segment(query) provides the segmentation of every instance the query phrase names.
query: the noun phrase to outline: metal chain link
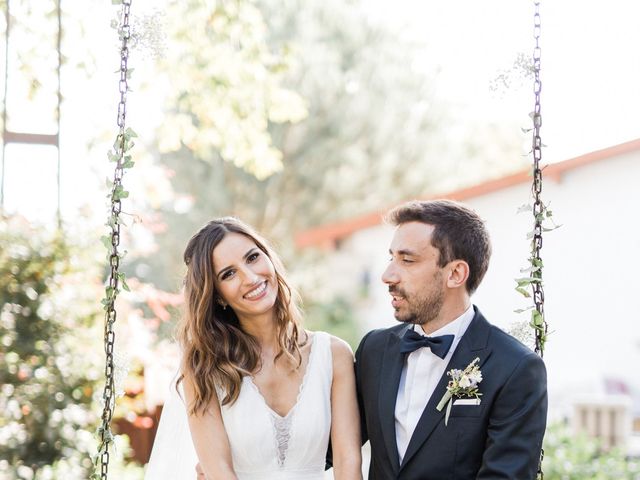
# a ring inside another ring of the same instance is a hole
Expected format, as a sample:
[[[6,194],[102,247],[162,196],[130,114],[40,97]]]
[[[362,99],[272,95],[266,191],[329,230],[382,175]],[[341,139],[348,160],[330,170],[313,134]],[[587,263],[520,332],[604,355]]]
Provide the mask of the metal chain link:
[[[542,158],[542,143],[540,133],[542,122],[540,97],[542,85],[540,78],[541,53],[540,40],[541,30],[540,1],[534,1],[535,8],[534,17],[534,34],[535,46],[533,50],[534,93],[535,103],[532,117],[533,123],[532,153],[533,157],[533,182],[532,186],[534,223],[532,257],[532,264],[541,267],[531,275],[539,280],[532,283],[533,298],[535,309],[539,314],[542,321],[542,331],[535,329],[535,352],[543,358],[543,341],[547,331],[547,325],[544,315],[544,294],[542,282],[542,273],[540,252],[542,248],[542,223],[545,208],[541,199],[542,183],[542,171],[540,167],[540,162]],[[544,475],[542,467],[545,449],[541,449],[537,473],[537,480],[544,480]]]
[[[540,39],[541,27],[539,8],[539,1],[535,1],[534,32],[535,46],[533,52],[534,89],[535,103],[533,114],[533,136],[532,143],[533,165],[533,183],[532,187],[534,224],[532,253],[534,264],[541,265],[540,251],[543,243],[542,234],[543,229],[542,224],[545,208],[541,199],[542,183],[542,171],[540,167],[540,163],[542,156],[542,145],[540,130],[542,122],[540,97],[541,89],[540,70],[541,48],[539,44]],[[544,320],[544,293],[541,278],[541,270],[537,270],[540,280],[532,283],[533,299],[536,309],[543,320],[543,333],[536,329],[536,338],[535,351],[543,357],[542,338],[546,333],[547,326]]]
[[[115,304],[119,283],[119,272],[120,256],[118,250],[120,239],[120,226],[119,217],[121,210],[121,201],[116,193],[121,187],[124,170],[123,163],[126,139],[125,135],[126,99],[128,88],[128,45],[131,35],[131,31],[129,23],[131,0],[122,0],[122,23],[119,30],[121,39],[120,60],[119,100],[117,114],[117,123],[119,130],[116,142],[119,146],[117,150],[118,155],[111,194],[111,218],[109,222],[111,229],[111,244],[112,248],[109,257],[110,276],[108,282],[108,287],[113,293],[107,296],[108,300],[106,306],[104,340],[106,358],[105,371],[105,385],[102,397],[104,404],[101,429],[100,480],[108,480],[109,446],[112,440],[110,436],[110,426],[115,406],[114,351],[115,334],[113,328],[117,315]]]

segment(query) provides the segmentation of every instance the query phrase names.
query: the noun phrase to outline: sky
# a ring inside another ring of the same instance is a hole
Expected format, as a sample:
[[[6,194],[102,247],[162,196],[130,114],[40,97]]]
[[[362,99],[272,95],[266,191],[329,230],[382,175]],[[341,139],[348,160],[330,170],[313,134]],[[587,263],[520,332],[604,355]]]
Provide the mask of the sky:
[[[542,138],[546,147],[542,158],[548,162],[558,161],[640,137],[637,112],[640,108],[640,30],[638,26],[640,3],[635,0],[556,0],[541,2],[540,11],[541,24]],[[483,119],[503,118],[527,129],[530,125],[528,115],[533,109],[533,93],[531,80],[515,77],[511,90],[492,91],[491,86],[500,73],[510,69],[520,53],[531,59],[534,44],[533,35],[534,2],[530,0],[492,0],[481,2],[470,0],[447,2],[404,0],[389,2],[382,0],[369,0],[372,17],[402,25],[417,39],[426,44],[423,61],[442,65],[437,95],[461,105],[460,114],[468,118]]]
[[[640,3],[635,0],[557,0],[543,2],[540,8],[542,28],[542,117],[543,163],[555,162],[639,137],[637,113],[640,108],[640,31],[636,26],[640,13]],[[402,27],[403,34],[424,45],[414,62],[416,68],[440,66],[434,95],[452,106],[453,120],[479,125],[487,121],[512,126],[514,136],[521,140],[523,154],[528,150],[531,138],[519,129],[530,127],[529,113],[533,108],[532,80],[513,73],[512,67],[519,56],[530,58],[533,46],[533,0],[507,0],[438,2],[431,0],[363,0],[372,19]],[[62,155],[62,193],[63,211],[72,213],[87,199],[97,197],[96,205],[104,201],[95,194],[111,167],[105,160],[111,137],[108,132],[115,134],[118,60],[113,31],[108,25],[116,10],[107,0],[68,0],[66,8],[84,21],[86,39],[67,38],[62,48],[72,48],[74,42],[85,41],[93,44],[95,60],[90,67],[90,79],[63,75],[66,100],[63,109]],[[33,218],[50,216],[55,204],[54,161],[41,162],[40,157],[54,158],[55,152],[38,147],[12,147],[8,149],[6,204],[9,210],[19,210]],[[157,97],[136,93],[136,87],[153,76],[149,54],[133,53],[131,61],[136,70],[133,83],[134,91],[129,95],[128,124],[141,134],[141,141],[152,137],[154,122],[161,114]],[[162,2],[133,2],[132,13],[139,18],[155,10],[161,12]],[[505,71],[512,85],[508,88],[491,88]],[[87,140],[97,136],[90,151],[85,150]]]

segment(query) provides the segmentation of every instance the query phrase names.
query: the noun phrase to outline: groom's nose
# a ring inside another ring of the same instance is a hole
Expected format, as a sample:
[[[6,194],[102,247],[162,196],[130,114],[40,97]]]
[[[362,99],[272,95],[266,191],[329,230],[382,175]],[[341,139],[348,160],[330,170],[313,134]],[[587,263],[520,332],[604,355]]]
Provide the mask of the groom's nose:
[[[381,278],[384,283],[389,285],[398,283],[399,279],[395,268],[393,264],[394,263],[390,263],[382,274]]]

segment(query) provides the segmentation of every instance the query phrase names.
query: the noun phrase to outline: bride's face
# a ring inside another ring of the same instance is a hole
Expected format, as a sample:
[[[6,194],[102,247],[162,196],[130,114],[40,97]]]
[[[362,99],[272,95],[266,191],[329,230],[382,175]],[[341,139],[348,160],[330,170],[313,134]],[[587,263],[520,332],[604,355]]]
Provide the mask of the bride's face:
[[[228,233],[216,247],[213,252],[213,264],[216,282],[216,288],[225,303],[234,310],[239,319],[246,319],[267,313],[273,309],[277,295],[277,281],[274,266],[270,259],[255,243],[250,237],[236,233]]]

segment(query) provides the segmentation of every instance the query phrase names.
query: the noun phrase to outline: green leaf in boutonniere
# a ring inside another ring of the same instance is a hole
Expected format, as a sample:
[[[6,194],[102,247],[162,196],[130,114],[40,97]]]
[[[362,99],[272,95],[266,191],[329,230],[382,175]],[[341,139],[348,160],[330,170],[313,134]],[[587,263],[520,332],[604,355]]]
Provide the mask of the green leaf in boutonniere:
[[[483,379],[481,370],[478,365],[480,358],[475,358],[464,370],[454,369],[447,372],[451,379],[447,386],[447,390],[436,407],[437,411],[442,411],[446,404],[445,425],[447,425],[454,397],[459,398],[474,398],[478,399],[482,394],[478,390],[478,385]]]

